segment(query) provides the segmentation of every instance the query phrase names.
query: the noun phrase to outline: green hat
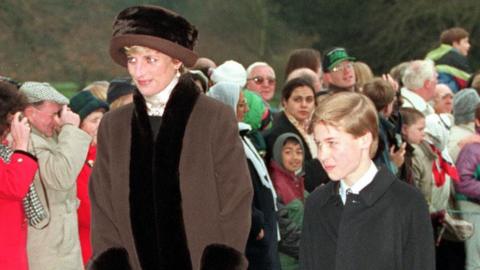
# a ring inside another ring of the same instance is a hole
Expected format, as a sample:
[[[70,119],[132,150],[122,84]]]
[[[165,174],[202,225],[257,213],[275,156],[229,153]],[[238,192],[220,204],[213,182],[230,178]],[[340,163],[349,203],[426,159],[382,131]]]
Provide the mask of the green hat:
[[[70,107],[72,111],[78,114],[82,120],[88,116],[91,113],[99,109],[105,109],[105,111],[108,111],[109,107],[107,103],[98,99],[89,91],[82,91],[77,94],[71,98],[70,103]]]
[[[356,59],[353,57],[349,56],[344,48],[337,47],[327,52],[324,56],[322,64],[323,71],[328,73],[333,67],[342,62],[345,61],[349,60],[353,61]]]

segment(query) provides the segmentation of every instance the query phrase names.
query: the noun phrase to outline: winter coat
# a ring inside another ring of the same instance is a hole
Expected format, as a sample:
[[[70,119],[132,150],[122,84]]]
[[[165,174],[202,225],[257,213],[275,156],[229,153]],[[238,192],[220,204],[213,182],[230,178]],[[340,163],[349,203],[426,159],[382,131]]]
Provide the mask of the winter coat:
[[[279,244],[280,258],[282,266],[282,270],[298,269],[298,264],[299,242],[296,238],[301,236],[296,232],[301,232],[304,212],[304,201],[308,194],[305,190],[304,185],[304,180],[303,176],[296,176],[292,173],[288,172],[279,165],[273,159],[270,164],[270,170],[273,182],[280,202],[284,207],[286,214],[280,213],[279,214],[282,218],[282,223],[280,226],[281,234],[282,238]],[[296,243],[298,245],[292,245],[292,243]]]
[[[77,197],[80,203],[77,213],[78,214],[79,236],[80,240],[83,263],[86,265],[92,254],[91,248],[90,237],[90,223],[91,225],[90,200],[88,194],[88,184],[92,169],[96,156],[96,145],[90,145],[86,160],[79,175],[77,179]]]
[[[475,134],[475,124],[476,123],[472,122],[470,123],[454,125],[451,129],[449,134],[448,143],[448,151],[454,162],[456,162],[459,153],[461,149],[458,143],[462,140],[470,136]]]
[[[426,58],[431,60],[435,62],[436,67],[439,77],[439,83],[447,84],[450,88],[455,93],[467,86],[467,83],[472,72],[468,62],[468,59],[457,50],[450,45],[446,44],[441,44],[439,47],[431,51],[427,54]]]
[[[262,159],[256,150],[253,144],[246,135],[250,130],[250,125],[243,123],[239,123],[240,134],[247,159],[248,166],[252,182],[253,189],[252,214],[252,222],[245,253],[249,262],[249,269],[252,270],[256,269],[261,270],[280,270],[280,264],[278,256],[278,226],[275,207],[276,199],[276,195],[267,169]],[[262,229],[264,232],[264,237],[258,241],[257,238]]]
[[[172,91],[163,115],[158,133],[154,141],[151,126],[152,117],[148,116],[144,98],[136,89],[133,103],[105,114],[98,130],[97,158],[91,176],[89,187],[92,212],[92,239],[93,259],[89,269],[199,269],[202,252],[214,244],[224,244],[229,251],[244,251],[250,229],[252,197],[253,193],[243,148],[238,135],[237,121],[231,108],[202,94],[188,75],[183,75]],[[209,252],[206,257],[218,258],[218,253]],[[219,260],[228,260],[228,255]],[[213,248],[208,251],[218,251]]]
[[[463,195],[467,196],[468,199],[480,204],[480,181],[477,180],[475,176],[478,169],[478,165],[480,164],[480,143],[473,143],[467,145],[463,147],[458,156],[456,164],[460,180],[458,183],[455,183],[455,190],[459,193]]]
[[[293,124],[289,120],[284,112],[280,112],[273,122],[272,128],[266,136],[267,148],[267,154],[266,161],[270,162],[271,157],[273,150],[273,146],[278,137],[283,134],[289,132],[293,133],[300,137],[305,148],[305,157],[304,161],[305,171],[305,189],[309,192],[313,191],[316,187],[323,183],[325,183],[329,181],[328,175],[326,173],[318,160],[314,157],[312,157],[310,150],[307,143],[301,134]]]
[[[437,156],[432,150],[428,142],[424,141],[418,145],[414,145],[413,169],[414,181],[415,186],[422,192],[429,206],[429,210],[431,213],[446,209],[448,208],[453,190],[453,185],[452,181],[448,175],[446,175],[446,179],[444,184],[438,187],[436,186],[432,169],[433,164],[438,160]]]
[[[39,169],[35,177],[34,184],[36,190],[42,203],[49,212],[50,220],[48,226],[40,230],[29,226],[28,231],[27,248],[30,270],[61,269],[68,269],[77,270],[83,269],[78,231],[77,212],[78,202],[76,194],[76,179],[84,163],[91,140],[91,136],[78,128],[67,124],[62,127],[60,133],[51,137],[45,137],[33,127],[28,151],[38,157]]]
[[[400,89],[402,100],[403,102],[402,107],[411,108],[413,108],[419,111],[425,116],[427,116],[435,113],[434,108],[415,92],[410,90],[405,87],[404,87]]]
[[[331,182],[315,190],[306,201],[303,228],[300,251],[300,269],[305,270],[378,270],[431,270],[435,269],[433,233],[427,206],[423,197],[417,189],[399,180],[385,168],[380,168],[372,182],[357,194],[348,194],[344,206],[338,191],[340,182]]]
[[[26,194],[37,170],[38,166],[35,158],[29,154],[21,151],[15,151],[11,157],[10,163],[6,163],[0,158],[0,215],[2,216],[0,224],[0,269],[5,270],[28,270],[27,249],[27,228],[28,224],[25,215],[22,201]]]

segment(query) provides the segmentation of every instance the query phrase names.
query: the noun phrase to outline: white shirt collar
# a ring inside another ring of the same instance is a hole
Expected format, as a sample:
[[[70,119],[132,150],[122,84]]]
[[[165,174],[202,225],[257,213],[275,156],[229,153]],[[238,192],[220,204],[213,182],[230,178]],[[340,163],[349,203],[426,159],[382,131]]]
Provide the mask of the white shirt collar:
[[[424,114],[426,116],[434,113],[434,111],[433,107],[429,104],[420,96],[416,93],[410,90],[405,87],[404,86],[401,90],[401,94],[405,101],[403,105],[405,107],[412,107],[418,110]]]
[[[340,181],[339,193],[344,204],[345,204],[346,200],[347,193],[347,189],[349,189],[351,193],[355,194],[359,194],[361,190],[365,188],[366,186],[372,182],[374,178],[378,171],[378,170],[374,163],[371,160],[370,165],[370,166],[363,176],[361,176],[357,182],[353,185],[351,187],[347,185],[343,179],[341,180]]]
[[[177,74],[172,80],[166,87],[166,88],[161,91],[153,96],[145,97],[147,109],[147,112],[149,116],[163,116],[164,111],[166,105],[173,90],[177,84],[179,80],[180,75],[178,72]]]

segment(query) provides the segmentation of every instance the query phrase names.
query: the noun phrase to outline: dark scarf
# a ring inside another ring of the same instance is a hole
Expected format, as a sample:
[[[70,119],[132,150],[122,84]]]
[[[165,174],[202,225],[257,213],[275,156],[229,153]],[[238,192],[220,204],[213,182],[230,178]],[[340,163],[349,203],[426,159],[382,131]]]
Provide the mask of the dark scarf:
[[[154,139],[144,98],[137,90],[134,95],[134,103],[135,107],[132,118],[132,128],[130,170],[130,207],[131,223],[138,255],[140,263],[143,269],[166,269],[191,270],[192,266],[185,230],[182,211],[182,201],[180,188],[179,169],[180,156],[182,149],[182,143],[186,126],[191,113],[199,95],[198,90],[190,76],[182,76],[174,89],[166,106],[161,125],[156,138]]]

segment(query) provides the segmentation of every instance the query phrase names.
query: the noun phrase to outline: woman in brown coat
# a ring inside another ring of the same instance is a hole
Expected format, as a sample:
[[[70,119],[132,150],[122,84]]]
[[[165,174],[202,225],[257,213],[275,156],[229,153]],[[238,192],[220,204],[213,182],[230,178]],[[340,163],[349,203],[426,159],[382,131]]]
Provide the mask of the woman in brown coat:
[[[134,102],[105,115],[99,128],[97,159],[90,183],[90,193],[92,208],[92,244],[94,259],[90,265],[90,269],[197,269],[214,265],[225,264],[222,269],[243,269],[247,265],[242,256],[250,228],[252,189],[244,154],[238,135],[236,120],[232,109],[201,94],[189,75],[180,75],[181,65],[192,66],[198,56],[192,51],[197,35],[197,30],[183,18],[166,9],[153,6],[138,6],[125,9],[116,18],[110,46],[110,54],[115,62],[127,68],[137,87],[134,94]]]

